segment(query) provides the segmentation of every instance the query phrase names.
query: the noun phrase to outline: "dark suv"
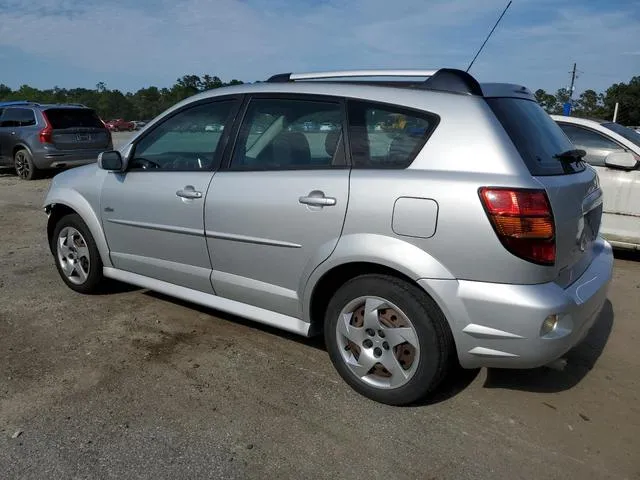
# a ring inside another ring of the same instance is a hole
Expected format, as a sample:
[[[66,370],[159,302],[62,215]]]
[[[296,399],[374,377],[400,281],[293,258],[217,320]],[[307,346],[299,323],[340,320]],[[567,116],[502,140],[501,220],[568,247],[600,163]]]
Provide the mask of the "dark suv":
[[[99,153],[113,148],[111,134],[94,110],[81,105],[71,104],[40,104],[32,102],[13,102],[9,104],[0,104],[0,166],[14,166],[19,177],[26,180],[31,180],[37,177],[40,170],[71,167],[95,162]]]

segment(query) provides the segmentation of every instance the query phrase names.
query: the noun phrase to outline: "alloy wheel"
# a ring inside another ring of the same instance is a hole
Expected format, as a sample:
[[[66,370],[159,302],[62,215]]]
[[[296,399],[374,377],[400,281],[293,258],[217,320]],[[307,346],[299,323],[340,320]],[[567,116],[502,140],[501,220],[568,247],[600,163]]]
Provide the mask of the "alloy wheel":
[[[400,387],[409,382],[417,370],[420,356],[420,346],[417,333],[411,321],[403,311],[388,300],[378,297],[369,296],[358,298],[348,303],[342,310],[336,326],[336,340],[344,362],[352,373],[365,383],[376,388],[391,389]]]
[[[15,169],[18,176],[23,179],[27,179],[31,172],[31,167],[27,155],[22,151],[18,151],[15,156]]]
[[[65,227],[60,232],[57,239],[57,259],[64,274],[69,281],[77,285],[83,284],[88,278],[91,266],[89,252],[86,241],[80,232],[76,229],[72,227]]]

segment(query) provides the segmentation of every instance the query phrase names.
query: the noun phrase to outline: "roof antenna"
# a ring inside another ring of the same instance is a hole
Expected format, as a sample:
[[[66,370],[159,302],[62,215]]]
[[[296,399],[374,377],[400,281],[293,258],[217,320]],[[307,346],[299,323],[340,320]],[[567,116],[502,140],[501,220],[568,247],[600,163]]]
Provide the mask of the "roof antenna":
[[[479,55],[492,34],[505,14],[507,10],[510,6],[512,2],[512,0],[510,0],[505,8],[487,37],[484,41],[480,48],[466,70],[467,73]]]

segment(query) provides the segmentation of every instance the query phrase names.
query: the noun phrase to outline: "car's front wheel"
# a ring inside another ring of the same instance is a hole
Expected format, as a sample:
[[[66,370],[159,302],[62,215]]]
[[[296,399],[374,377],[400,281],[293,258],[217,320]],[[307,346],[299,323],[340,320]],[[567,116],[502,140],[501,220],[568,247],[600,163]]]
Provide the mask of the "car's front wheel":
[[[446,319],[434,301],[423,291],[416,286],[393,277],[384,275],[364,275],[346,282],[335,294],[328,304],[325,320],[325,339],[330,358],[343,379],[359,393],[375,401],[393,405],[402,405],[414,403],[434,390],[445,376],[452,363],[454,348],[453,341]]]
[[[51,248],[55,258],[57,270],[65,283],[72,289],[81,293],[93,293],[99,290],[104,281],[102,270],[103,266],[95,241],[88,227],[78,214],[68,214],[61,218],[56,225],[51,240]]]

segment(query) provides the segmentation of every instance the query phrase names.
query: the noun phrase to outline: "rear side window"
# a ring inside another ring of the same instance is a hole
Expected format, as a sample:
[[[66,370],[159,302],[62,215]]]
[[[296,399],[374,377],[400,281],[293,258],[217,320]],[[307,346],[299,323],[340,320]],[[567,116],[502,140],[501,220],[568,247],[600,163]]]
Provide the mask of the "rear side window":
[[[555,121],[534,101],[512,98],[489,98],[487,102],[513,142],[530,172],[534,176],[557,175],[576,173],[586,168],[584,163],[572,163],[562,162],[553,156],[576,148],[567,137]]]
[[[384,168],[401,169],[409,166],[423,147],[439,121],[439,117],[433,114],[382,104],[354,100],[348,102],[349,126],[349,138],[353,164],[353,168]]]
[[[44,110],[48,120],[53,129],[63,129],[83,127],[96,128],[104,128],[103,124],[95,112],[90,109],[56,108]]]
[[[0,126],[5,127],[23,127],[36,125],[35,115],[33,110],[25,108],[6,108],[4,111],[0,120]]]
[[[346,166],[342,137],[343,111],[341,104],[336,101],[301,98],[258,98],[251,99],[247,109],[234,150],[230,168],[236,170],[270,170],[342,168]]]

